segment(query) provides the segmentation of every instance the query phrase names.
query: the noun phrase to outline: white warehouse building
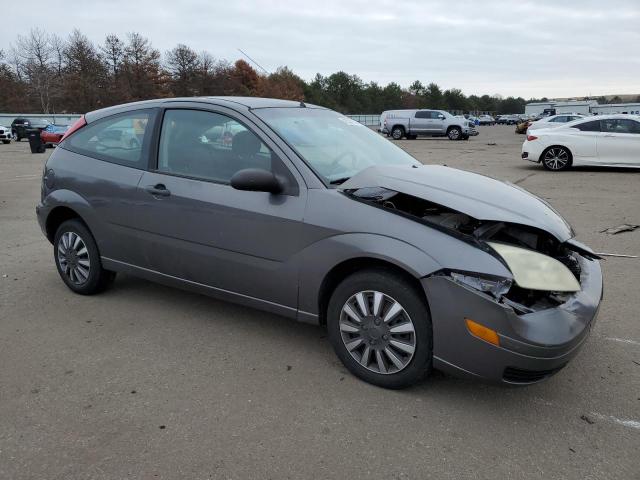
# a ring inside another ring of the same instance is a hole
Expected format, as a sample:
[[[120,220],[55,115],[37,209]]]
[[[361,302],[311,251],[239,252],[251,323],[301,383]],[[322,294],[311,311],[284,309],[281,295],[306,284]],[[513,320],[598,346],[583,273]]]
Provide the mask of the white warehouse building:
[[[640,114],[640,103],[629,103],[607,104],[601,105],[595,100],[577,100],[573,101],[561,101],[533,102],[525,105],[525,114],[529,116],[554,113],[559,114],[575,113],[584,115],[595,114],[603,115],[604,114],[615,114],[619,113],[626,114]]]
[[[616,114],[620,113],[625,114],[633,114],[640,115],[640,103],[622,103],[618,104],[613,104],[597,105],[592,107],[591,112],[594,114],[602,115],[609,114]]]

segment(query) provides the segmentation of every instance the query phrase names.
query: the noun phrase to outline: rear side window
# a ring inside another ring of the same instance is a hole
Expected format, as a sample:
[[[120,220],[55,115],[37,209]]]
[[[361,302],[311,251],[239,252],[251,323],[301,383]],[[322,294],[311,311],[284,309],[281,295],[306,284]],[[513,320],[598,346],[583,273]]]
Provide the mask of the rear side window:
[[[427,111],[419,111],[415,113],[415,118],[419,118],[428,119],[432,118],[431,116],[431,112]]]
[[[136,168],[146,168],[147,162],[143,152],[144,141],[150,134],[153,111],[149,110],[140,110],[111,116],[94,122],[79,130],[64,142],[64,147],[72,151],[95,158],[106,161]]]
[[[601,121],[597,120],[595,121],[591,121],[576,125],[572,128],[576,128],[582,131],[595,132],[599,132],[600,130],[600,122]]]

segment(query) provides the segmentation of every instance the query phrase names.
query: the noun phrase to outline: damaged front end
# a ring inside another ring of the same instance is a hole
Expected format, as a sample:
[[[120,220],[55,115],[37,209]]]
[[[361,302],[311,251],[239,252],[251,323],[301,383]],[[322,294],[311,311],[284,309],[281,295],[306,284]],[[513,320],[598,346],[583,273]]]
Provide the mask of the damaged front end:
[[[566,302],[571,295],[580,289],[581,257],[592,260],[600,258],[586,247],[572,240],[561,241],[552,234],[536,227],[502,221],[477,219],[467,214],[422,198],[382,187],[365,187],[352,189],[344,189],[344,193],[355,199],[406,217],[446,233],[473,245],[499,259],[513,274],[513,279],[481,275],[475,272],[442,270],[433,275],[446,276],[458,283],[490,296],[500,303],[507,305],[521,315],[559,306]]]
[[[387,211],[439,231],[477,249],[479,257],[473,258],[474,249],[461,248],[454,242],[433,242],[431,250],[427,244],[423,249],[441,263],[442,268],[420,279],[428,301],[432,321],[434,366],[451,373],[510,384],[529,384],[548,378],[566,365],[586,339],[596,317],[602,295],[602,276],[597,254],[573,239],[573,230],[550,205],[520,188],[487,177],[438,166],[371,167],[341,185],[341,191],[350,198]],[[483,270],[481,261],[487,254],[502,269]]]

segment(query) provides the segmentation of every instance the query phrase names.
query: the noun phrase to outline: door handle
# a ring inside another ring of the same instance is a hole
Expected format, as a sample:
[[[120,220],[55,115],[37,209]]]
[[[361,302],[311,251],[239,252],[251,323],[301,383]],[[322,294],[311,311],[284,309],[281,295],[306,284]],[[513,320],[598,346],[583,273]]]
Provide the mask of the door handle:
[[[155,196],[170,196],[171,192],[162,184],[157,184],[153,186],[147,186],[144,190],[148,193]]]

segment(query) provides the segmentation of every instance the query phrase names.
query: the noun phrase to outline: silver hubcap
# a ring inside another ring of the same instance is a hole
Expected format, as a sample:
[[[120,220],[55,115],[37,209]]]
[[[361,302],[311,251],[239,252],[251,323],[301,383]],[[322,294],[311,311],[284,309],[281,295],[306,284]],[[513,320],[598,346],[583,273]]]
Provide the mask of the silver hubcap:
[[[392,133],[393,138],[397,140],[401,138],[402,134],[402,131],[398,129],[395,129]]]
[[[568,152],[562,148],[552,148],[547,151],[544,158],[544,162],[546,166],[550,169],[554,170],[558,170],[564,168],[568,164],[569,158]]]
[[[459,130],[455,129],[451,129],[449,133],[449,138],[453,139],[457,139],[459,136]]]
[[[414,324],[401,304],[389,296],[377,291],[362,291],[351,296],[343,306],[339,323],[342,341],[352,357],[364,367],[373,372],[383,374],[392,374],[403,370],[410,362],[415,352],[416,340]]]
[[[73,283],[77,285],[81,285],[86,282],[89,276],[90,268],[90,260],[87,248],[81,237],[76,232],[65,232],[59,239],[57,250],[57,258],[60,269],[69,279]]]

